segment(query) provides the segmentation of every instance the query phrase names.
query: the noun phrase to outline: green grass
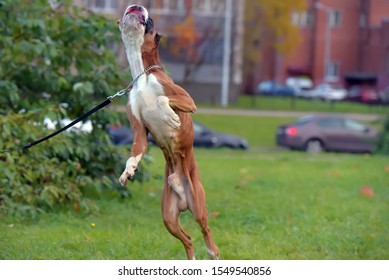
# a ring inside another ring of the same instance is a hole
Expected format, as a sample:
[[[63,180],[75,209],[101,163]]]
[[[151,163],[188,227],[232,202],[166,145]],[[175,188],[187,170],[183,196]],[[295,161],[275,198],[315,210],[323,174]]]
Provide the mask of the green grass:
[[[322,154],[314,157],[304,153],[283,151],[254,151],[214,150],[197,149],[196,154],[203,183],[206,189],[211,228],[223,259],[389,259],[389,183],[388,158],[376,156],[337,154]],[[91,215],[76,213],[45,213],[35,220],[21,221],[4,216],[0,222],[0,259],[185,259],[185,254],[182,245],[167,232],[161,220],[160,207],[161,179],[154,179],[143,185],[131,185],[132,198],[123,200],[108,192],[96,201],[101,211]],[[183,227],[193,236],[197,259],[206,259],[205,247],[199,228],[186,212],[182,218]],[[150,169],[154,175],[162,176],[164,164],[160,150],[151,147],[150,154],[155,157]],[[376,192],[374,197],[363,196],[360,192],[362,186],[369,186]],[[118,174],[122,166],[118,163]]]

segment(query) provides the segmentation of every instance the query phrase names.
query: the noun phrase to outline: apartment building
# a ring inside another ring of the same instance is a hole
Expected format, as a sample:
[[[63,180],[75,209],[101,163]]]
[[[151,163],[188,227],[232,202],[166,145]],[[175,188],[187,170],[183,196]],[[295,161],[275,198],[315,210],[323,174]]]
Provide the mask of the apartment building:
[[[289,55],[283,55],[273,50],[262,50],[264,54],[261,63],[258,67],[258,80],[275,80],[283,83],[288,77],[301,76],[310,77],[316,85],[323,82],[339,84],[346,86],[363,83],[371,84],[379,89],[389,85],[389,0],[307,0],[308,8],[304,13],[290,15],[294,25],[299,26],[301,33],[301,45]]]

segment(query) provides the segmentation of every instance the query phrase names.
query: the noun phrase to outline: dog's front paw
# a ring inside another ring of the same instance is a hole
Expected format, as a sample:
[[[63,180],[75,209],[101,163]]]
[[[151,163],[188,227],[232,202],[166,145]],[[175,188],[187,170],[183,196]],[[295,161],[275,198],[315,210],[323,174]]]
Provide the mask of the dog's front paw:
[[[131,172],[125,171],[124,171],[120,177],[119,180],[120,184],[124,187],[128,182],[128,180],[130,180],[134,177],[135,173],[136,172],[129,173]]]
[[[180,128],[181,124],[180,118],[179,117],[169,105],[169,101],[168,97],[164,96],[159,96],[157,100],[157,104],[160,111],[161,118],[170,126],[176,129]]]
[[[172,112],[170,113],[163,113],[162,112],[161,117],[167,124],[175,129],[179,129],[181,125],[181,122],[179,117],[172,109]]]
[[[128,180],[131,180],[135,175],[135,173],[138,168],[138,166],[135,158],[134,157],[130,157],[127,162],[126,165],[126,167],[119,179],[120,184],[123,186],[125,186],[128,182]]]

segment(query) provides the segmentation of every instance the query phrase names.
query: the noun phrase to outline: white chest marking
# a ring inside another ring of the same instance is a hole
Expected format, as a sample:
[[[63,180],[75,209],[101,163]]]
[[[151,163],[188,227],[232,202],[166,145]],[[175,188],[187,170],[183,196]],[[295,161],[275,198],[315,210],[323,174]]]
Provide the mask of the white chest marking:
[[[142,111],[147,110],[155,111],[157,108],[157,103],[156,101],[158,96],[163,95],[163,88],[156,78],[153,74],[148,75],[144,75],[140,76],[138,80],[134,85],[129,95],[129,101],[131,109],[133,114],[138,120],[142,122],[143,120],[148,119],[148,115],[142,114]]]
[[[132,113],[141,123],[147,127],[154,137],[154,140],[162,146],[169,145],[171,139],[176,133],[176,129],[169,125],[166,119],[166,111],[161,109],[157,101],[158,97],[164,96],[163,88],[153,73],[148,75],[142,75],[135,84],[129,95],[129,102]],[[174,113],[170,107],[168,109]]]

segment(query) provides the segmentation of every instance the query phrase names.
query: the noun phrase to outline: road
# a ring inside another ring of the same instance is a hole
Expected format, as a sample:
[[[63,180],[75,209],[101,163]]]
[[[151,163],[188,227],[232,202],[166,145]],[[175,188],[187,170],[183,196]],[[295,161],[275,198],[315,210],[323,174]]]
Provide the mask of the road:
[[[311,112],[283,111],[256,110],[236,109],[207,108],[199,108],[196,113],[203,114],[231,115],[255,116],[260,116],[283,117],[293,117],[297,118],[305,115],[314,114]],[[372,114],[367,114],[345,113],[314,113],[317,114],[327,114],[342,116],[346,116],[363,121],[375,121],[380,119],[381,117],[380,115]]]

